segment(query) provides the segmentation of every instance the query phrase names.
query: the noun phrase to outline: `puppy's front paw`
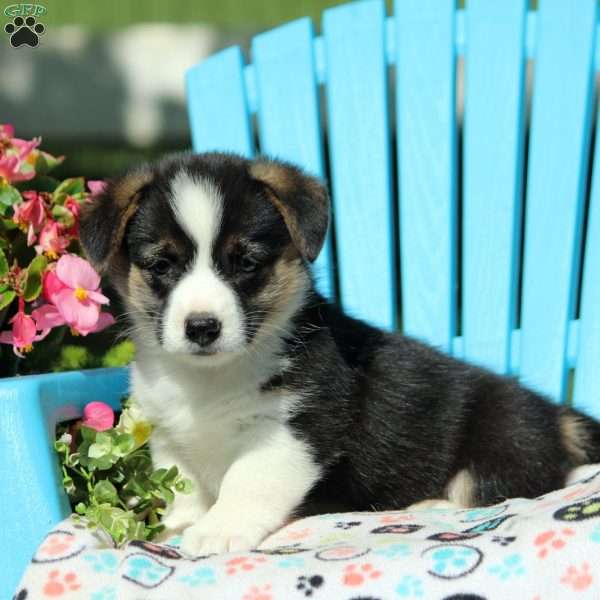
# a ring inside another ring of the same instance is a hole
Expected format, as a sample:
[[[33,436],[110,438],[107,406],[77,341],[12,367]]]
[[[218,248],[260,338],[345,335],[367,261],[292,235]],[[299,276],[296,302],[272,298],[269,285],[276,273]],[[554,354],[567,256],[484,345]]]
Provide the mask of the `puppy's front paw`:
[[[181,549],[192,556],[211,554],[218,554],[228,552],[243,552],[256,548],[267,534],[262,528],[242,527],[236,530],[224,522],[221,527],[214,524],[206,524],[201,521],[196,525],[192,526],[185,530],[183,534]]]

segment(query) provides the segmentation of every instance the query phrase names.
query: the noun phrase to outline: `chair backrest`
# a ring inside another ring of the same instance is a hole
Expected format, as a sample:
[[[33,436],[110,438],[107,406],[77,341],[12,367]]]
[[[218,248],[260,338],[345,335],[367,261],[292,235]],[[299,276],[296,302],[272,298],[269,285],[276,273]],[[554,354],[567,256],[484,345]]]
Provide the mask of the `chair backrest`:
[[[296,162],[312,173],[329,179],[334,205],[333,229],[315,268],[320,289],[351,313],[390,330],[396,328],[468,360],[521,378],[525,383],[559,401],[571,395],[576,406],[600,417],[600,165],[593,165],[589,148],[594,128],[597,9],[596,0],[539,0],[539,10],[528,13],[526,0],[468,0],[465,10],[455,10],[455,0],[396,0],[393,16],[387,16],[382,0],[366,0],[325,10],[320,37],[315,35],[311,21],[303,18],[253,38],[250,50],[251,63],[246,64],[240,47],[229,48],[207,59],[187,72],[187,93],[194,149],[235,151],[248,156],[260,153]]]

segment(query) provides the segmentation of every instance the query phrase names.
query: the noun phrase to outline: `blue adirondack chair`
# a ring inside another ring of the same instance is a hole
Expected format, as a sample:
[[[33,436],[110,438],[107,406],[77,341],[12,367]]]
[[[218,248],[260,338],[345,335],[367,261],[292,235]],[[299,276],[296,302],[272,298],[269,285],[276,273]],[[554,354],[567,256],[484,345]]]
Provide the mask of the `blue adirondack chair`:
[[[188,71],[186,81],[194,150],[228,150],[251,156],[258,152],[296,162],[315,175],[330,177],[335,224],[315,267],[320,289],[350,312],[387,329],[398,328],[462,358],[520,377],[524,382],[562,403],[569,392],[575,406],[600,418],[600,162],[589,160],[594,108],[594,73],[599,60],[596,0],[540,0],[537,13],[527,12],[527,0],[469,0],[466,10],[455,10],[455,0],[397,0],[394,17],[387,17],[381,0],[366,0],[324,11],[321,35],[316,37],[310,19],[301,19],[253,38],[248,65],[238,47],[226,49]],[[2,521],[0,528],[1,596],[8,598],[33,550],[50,527],[69,512],[51,447],[56,422],[80,414],[83,403],[96,398],[116,404],[128,385],[126,371],[91,371],[7,380],[0,383],[0,469]],[[457,117],[457,59],[464,59],[464,117]],[[531,113],[527,119],[526,61],[534,62]]]

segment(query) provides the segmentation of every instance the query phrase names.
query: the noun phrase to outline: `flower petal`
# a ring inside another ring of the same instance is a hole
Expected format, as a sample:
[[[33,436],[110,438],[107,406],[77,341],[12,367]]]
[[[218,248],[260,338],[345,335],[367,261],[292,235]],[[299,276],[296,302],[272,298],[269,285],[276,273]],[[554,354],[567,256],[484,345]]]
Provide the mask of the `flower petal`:
[[[84,335],[94,328],[98,320],[100,310],[98,305],[88,300],[78,300],[71,289],[65,289],[55,295],[55,305],[68,324]]]
[[[74,289],[80,287],[86,290],[95,290],[99,287],[100,281],[100,277],[90,264],[85,260],[76,255],[68,254],[61,257],[57,263],[56,274],[63,283]]]
[[[32,311],[32,316],[37,324],[37,329],[44,330],[49,330],[55,327],[64,325],[67,322],[58,310],[57,307],[52,304],[44,304],[44,305]]]
[[[88,291],[87,294],[88,298],[94,302],[98,303],[99,304],[109,304],[110,302],[108,298],[101,293],[96,291]]]
[[[110,406],[102,402],[95,401],[89,403],[84,407],[83,416],[83,425],[94,429],[97,431],[103,431],[111,428],[114,423],[114,412]]]

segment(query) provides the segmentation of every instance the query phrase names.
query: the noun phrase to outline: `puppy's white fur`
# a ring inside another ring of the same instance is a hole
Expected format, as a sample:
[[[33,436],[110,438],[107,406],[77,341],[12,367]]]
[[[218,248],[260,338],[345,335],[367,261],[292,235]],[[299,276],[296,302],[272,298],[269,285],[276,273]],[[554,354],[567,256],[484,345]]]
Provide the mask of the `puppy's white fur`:
[[[177,219],[199,247],[195,263],[171,293],[166,315],[164,349],[154,344],[145,344],[143,335],[139,338],[137,360],[132,370],[132,390],[145,415],[156,425],[151,442],[154,461],[157,466],[179,465],[186,476],[192,479],[194,491],[189,497],[179,495],[165,522],[169,531],[183,531],[183,549],[193,554],[249,549],[256,546],[267,534],[282,525],[320,476],[320,469],[313,460],[308,446],[292,434],[287,421],[298,398],[276,392],[261,392],[261,384],[288,367],[288,362],[278,357],[281,341],[275,336],[258,337],[252,346],[245,348],[241,315],[234,292],[218,276],[210,258],[221,217],[221,202],[218,192],[208,184],[181,178],[175,182],[172,201]],[[227,362],[219,362],[210,357],[189,355],[190,348],[185,339],[183,324],[188,312],[214,312],[222,322],[223,330],[217,357],[227,355]],[[300,303],[305,290],[299,288],[297,301],[289,304],[289,313],[277,315],[277,321],[285,322]]]

